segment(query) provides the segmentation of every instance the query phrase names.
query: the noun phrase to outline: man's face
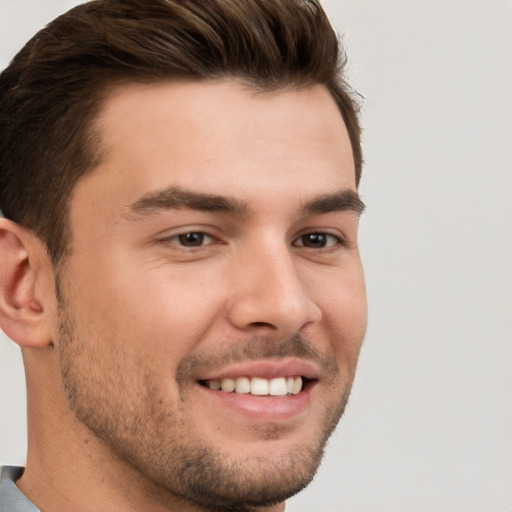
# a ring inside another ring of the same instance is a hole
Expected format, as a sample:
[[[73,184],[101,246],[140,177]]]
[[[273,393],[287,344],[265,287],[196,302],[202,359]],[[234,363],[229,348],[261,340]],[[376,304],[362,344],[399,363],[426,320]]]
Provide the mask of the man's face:
[[[59,347],[64,384],[75,415],[99,437],[117,459],[137,470],[146,482],[177,497],[209,508],[265,504],[281,501],[307,484],[316,472],[326,440],[341,415],[349,393],[366,324],[365,288],[357,244],[358,210],[351,145],[340,113],[325,87],[257,93],[233,81],[122,86],[111,94],[98,121],[104,153],[103,163],[78,183],[70,202],[71,254],[60,273],[60,332]]]

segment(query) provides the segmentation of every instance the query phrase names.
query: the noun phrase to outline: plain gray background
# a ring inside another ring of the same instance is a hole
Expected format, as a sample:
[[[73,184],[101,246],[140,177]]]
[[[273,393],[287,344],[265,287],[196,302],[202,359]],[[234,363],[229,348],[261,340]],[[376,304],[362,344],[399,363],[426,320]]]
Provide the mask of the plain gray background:
[[[366,164],[361,193],[368,207],[361,224],[361,243],[367,278],[370,322],[351,401],[345,416],[329,446],[328,453],[313,485],[288,503],[287,512],[512,512],[512,19],[511,0],[331,0],[323,1],[348,50],[350,81],[365,98],[362,116]],[[0,463],[23,464],[26,447],[23,370],[17,347],[0,335]],[[0,0],[0,69],[39,27],[77,2],[61,0]]]

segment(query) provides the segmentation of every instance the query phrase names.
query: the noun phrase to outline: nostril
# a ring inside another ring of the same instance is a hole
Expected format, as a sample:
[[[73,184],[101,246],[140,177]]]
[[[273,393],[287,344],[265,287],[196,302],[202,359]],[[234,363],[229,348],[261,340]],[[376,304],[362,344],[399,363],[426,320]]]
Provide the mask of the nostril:
[[[265,322],[253,322],[252,321],[251,326],[256,327],[264,327],[268,328],[269,327],[273,329],[277,329],[276,328],[273,324]]]

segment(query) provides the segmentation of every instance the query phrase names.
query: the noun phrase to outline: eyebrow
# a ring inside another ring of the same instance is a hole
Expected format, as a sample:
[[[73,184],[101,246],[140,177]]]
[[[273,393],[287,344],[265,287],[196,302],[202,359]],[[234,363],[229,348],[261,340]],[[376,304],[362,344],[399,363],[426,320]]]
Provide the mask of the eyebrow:
[[[184,189],[180,187],[171,187],[164,190],[149,193],[144,195],[130,206],[130,211],[138,216],[151,215],[163,210],[169,210],[190,209],[199,211],[223,213],[236,217],[244,218],[249,216],[250,210],[247,203],[238,199],[228,196],[202,193]],[[361,215],[366,207],[355,191],[349,190],[342,190],[331,194],[327,194],[314,198],[306,203],[302,208],[302,212],[309,215],[322,214],[339,211],[352,211]]]
[[[246,217],[249,213],[247,204],[233,197],[202,193],[186,190],[180,187],[172,187],[161,191],[151,192],[143,196],[130,206],[130,210],[134,213],[144,215],[152,214],[162,210],[189,209],[201,211],[226,213],[236,217]]]
[[[352,211],[360,215],[365,211],[365,205],[358,195],[358,193],[352,190],[342,190],[331,194],[326,194],[313,199],[306,204],[303,209],[304,213],[309,214],[322,214],[339,211]]]

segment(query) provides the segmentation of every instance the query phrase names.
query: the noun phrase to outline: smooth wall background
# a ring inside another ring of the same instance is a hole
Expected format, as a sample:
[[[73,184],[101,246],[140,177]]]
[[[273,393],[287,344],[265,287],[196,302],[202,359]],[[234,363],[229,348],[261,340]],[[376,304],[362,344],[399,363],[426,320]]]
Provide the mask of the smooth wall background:
[[[350,81],[365,98],[362,112],[366,166],[361,193],[368,207],[361,224],[361,244],[367,274],[370,322],[351,401],[313,485],[288,503],[287,512],[512,512],[512,1],[506,0],[327,0],[323,1],[348,50]],[[21,358],[15,345],[0,334],[0,463],[23,464],[26,449],[25,400]],[[0,68],[4,67],[21,45],[43,24],[78,2],[55,0],[0,0]]]

